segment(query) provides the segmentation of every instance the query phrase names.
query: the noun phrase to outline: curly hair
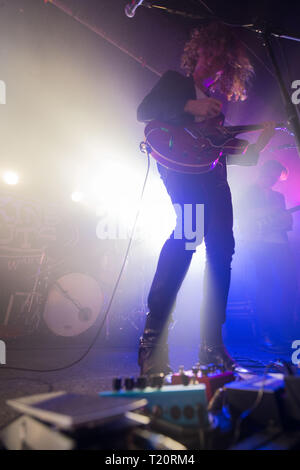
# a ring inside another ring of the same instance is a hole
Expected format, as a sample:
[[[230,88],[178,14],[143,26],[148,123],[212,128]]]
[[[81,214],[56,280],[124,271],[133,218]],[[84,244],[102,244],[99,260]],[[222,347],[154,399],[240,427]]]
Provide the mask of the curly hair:
[[[217,88],[226,96],[228,100],[242,101],[247,98],[247,86],[254,71],[245,49],[243,45],[232,29],[221,23],[217,22],[211,22],[210,24],[193,30],[190,39],[186,42],[181,60],[181,68],[189,75],[193,74],[201,54],[204,62],[211,63],[215,62],[222,66],[222,73],[214,84],[209,88],[213,91]]]

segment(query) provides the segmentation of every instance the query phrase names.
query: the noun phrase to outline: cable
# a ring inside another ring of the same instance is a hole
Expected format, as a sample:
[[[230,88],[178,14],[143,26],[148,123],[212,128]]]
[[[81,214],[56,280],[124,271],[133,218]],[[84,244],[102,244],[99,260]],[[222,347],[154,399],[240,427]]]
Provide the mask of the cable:
[[[195,13],[189,13],[181,10],[177,10],[169,8],[164,6],[152,4],[153,5],[148,4],[150,5],[145,4],[144,6],[151,9],[156,9],[172,14],[186,18],[190,18],[194,20],[196,19],[199,20],[207,20],[207,18],[199,15],[200,16],[193,14]]]
[[[236,444],[239,438],[240,438],[241,428],[242,422],[247,418],[255,411],[261,402],[263,398],[264,392],[265,383],[267,378],[267,374],[270,368],[276,364],[272,360],[265,368],[264,374],[262,380],[262,384],[257,394],[257,396],[252,406],[246,410],[242,412],[238,418],[237,419],[235,426],[233,438],[233,444]]]
[[[127,55],[140,64],[145,68],[146,68],[152,72],[159,77],[163,74],[149,65],[148,65],[143,57],[138,57],[132,53],[120,44],[119,44],[108,36],[105,31],[99,28],[95,25],[90,24],[84,17],[81,17],[73,13],[72,9],[63,4],[62,0],[51,0],[51,2],[48,0],[50,4],[57,8],[64,13],[69,16],[73,18],[73,19],[89,29],[91,31],[95,33],[103,39]]]
[[[236,356],[235,354],[234,358],[235,356],[236,361],[246,368],[263,368],[263,370],[266,366],[266,364],[262,361],[258,359],[254,359],[250,358],[247,356]]]
[[[106,312],[95,336],[85,352],[79,358],[67,365],[61,367],[49,369],[37,369],[14,367],[4,367],[3,370],[14,370],[30,372],[55,372],[67,369],[77,364],[83,360],[88,354],[91,350],[101,333],[106,321],[122,276],[127,260],[132,243],[135,230],[141,209],[142,202],[145,190],[146,184],[148,179],[150,167],[150,158],[149,149],[145,146],[144,152],[147,153],[147,168],[145,177],[141,193],[139,200],[139,204],[134,221],[132,227],[128,245],[125,254],[121,269],[119,274],[115,285],[109,302],[107,308]],[[140,149],[142,150],[142,143]]]
[[[197,3],[201,3],[208,12],[213,16],[214,16],[214,14],[213,10],[209,9],[211,8],[209,7],[208,6],[203,0],[197,0]]]

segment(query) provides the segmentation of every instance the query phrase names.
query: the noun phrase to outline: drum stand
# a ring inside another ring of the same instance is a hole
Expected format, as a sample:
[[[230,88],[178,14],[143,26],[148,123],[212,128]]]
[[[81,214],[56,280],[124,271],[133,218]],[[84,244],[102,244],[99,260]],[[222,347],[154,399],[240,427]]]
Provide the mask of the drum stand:
[[[34,284],[31,292],[27,296],[24,306],[21,312],[22,321],[29,333],[31,333],[37,330],[39,326],[41,317],[42,305],[45,300],[48,286],[48,281],[49,273],[48,269],[46,270],[48,263],[48,259],[46,253],[46,248],[43,249],[38,266],[34,280]]]

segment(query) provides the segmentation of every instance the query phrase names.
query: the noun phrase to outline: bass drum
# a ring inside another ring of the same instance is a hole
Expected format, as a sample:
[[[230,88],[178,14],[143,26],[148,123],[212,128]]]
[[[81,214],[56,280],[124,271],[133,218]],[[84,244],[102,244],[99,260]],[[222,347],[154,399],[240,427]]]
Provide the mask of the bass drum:
[[[72,337],[77,336],[89,329],[96,321],[102,309],[104,298],[99,285],[95,279],[86,274],[80,273],[69,273],[59,278],[50,286],[44,308],[43,319],[50,331],[56,335],[64,337]]]

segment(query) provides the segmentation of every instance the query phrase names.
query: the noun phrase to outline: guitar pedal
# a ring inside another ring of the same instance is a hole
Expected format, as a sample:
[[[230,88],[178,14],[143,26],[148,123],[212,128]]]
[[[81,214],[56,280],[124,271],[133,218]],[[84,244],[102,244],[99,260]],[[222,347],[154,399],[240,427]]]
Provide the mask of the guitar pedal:
[[[125,398],[144,398],[147,400],[146,411],[154,418],[158,418],[181,426],[196,427],[206,427],[208,423],[206,388],[205,384],[187,385],[164,385],[160,388],[146,387],[143,391],[136,388],[129,390],[124,390],[109,392],[101,392],[100,395],[105,397],[110,396],[118,399]]]
[[[173,374],[171,378],[171,384],[176,385],[189,383],[190,384],[204,384],[206,387],[206,395],[208,400],[210,400],[218,388],[222,387],[226,384],[231,382],[235,380],[234,372],[230,371],[224,371],[223,366],[221,369],[217,366],[212,364],[205,366],[201,366],[197,364],[190,370],[185,371],[181,366],[178,373]]]

